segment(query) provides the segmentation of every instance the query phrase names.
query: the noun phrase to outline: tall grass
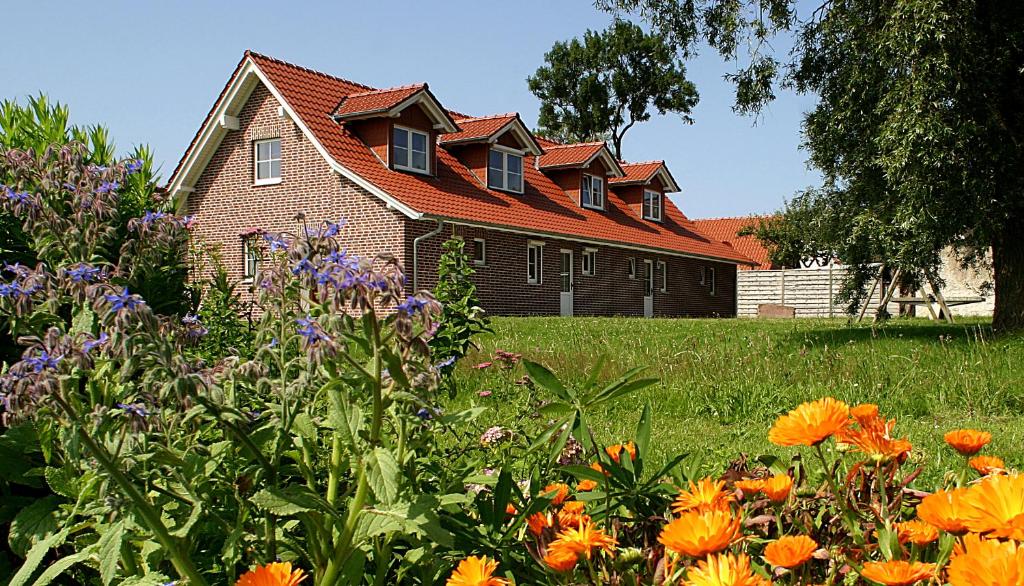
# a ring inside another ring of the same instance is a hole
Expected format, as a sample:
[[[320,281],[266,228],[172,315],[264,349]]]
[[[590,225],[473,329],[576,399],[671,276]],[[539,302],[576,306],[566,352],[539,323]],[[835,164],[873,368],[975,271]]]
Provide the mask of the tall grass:
[[[483,424],[499,424],[528,410],[523,392],[511,382],[521,374],[470,368],[499,349],[522,353],[526,358],[545,364],[568,383],[581,382],[589,366],[605,355],[607,377],[641,364],[661,382],[594,416],[594,431],[607,441],[627,440],[645,401],[653,405],[655,456],[663,459],[680,452],[691,453],[690,464],[702,473],[718,470],[741,453],[790,455],[766,442],[766,432],[774,419],[800,402],[828,395],[853,403],[876,402],[885,416],[897,418],[897,433],[908,435],[915,446],[912,460],[934,469],[951,455],[943,448],[942,434],[949,429],[970,426],[991,430],[995,436],[991,451],[1003,456],[1011,466],[1024,465],[1024,336],[993,337],[986,321],[970,320],[953,326],[921,320],[897,320],[878,328],[848,325],[845,320],[649,320],[626,318],[496,318],[494,334],[481,338],[481,350],[470,355],[455,372],[460,393],[455,402],[491,406]],[[478,397],[479,390],[493,391],[490,397]]]

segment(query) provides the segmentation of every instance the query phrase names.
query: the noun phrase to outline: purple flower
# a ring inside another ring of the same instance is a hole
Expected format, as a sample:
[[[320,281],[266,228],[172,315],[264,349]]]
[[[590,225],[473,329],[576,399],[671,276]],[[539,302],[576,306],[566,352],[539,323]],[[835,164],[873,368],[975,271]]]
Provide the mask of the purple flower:
[[[95,191],[98,193],[112,193],[121,187],[118,181],[103,181],[100,185]]]
[[[307,258],[303,258],[298,262],[292,270],[293,275],[298,275],[304,272],[308,272],[311,274],[316,275],[317,273],[316,266],[311,263]]]
[[[42,372],[43,370],[56,369],[64,356],[52,356],[45,350],[41,350],[38,356],[29,357],[24,360],[32,369],[36,373]]]
[[[416,416],[425,421],[433,419],[432,413],[426,408],[421,408],[417,411]]]
[[[109,294],[105,295],[106,302],[111,303],[111,310],[116,312],[123,310],[131,311],[144,304],[144,302],[139,296],[130,294],[127,288],[122,288],[121,292],[117,294]]]
[[[79,283],[84,283],[92,282],[98,278],[101,272],[99,268],[93,267],[84,263],[80,263],[74,267],[67,270],[67,274],[71,278],[72,282]]]
[[[133,174],[138,172],[142,169],[144,165],[144,161],[141,159],[137,159],[129,161],[125,164],[125,169],[128,174]]]
[[[137,417],[142,418],[148,417],[151,414],[142,403],[124,404],[126,403],[117,403],[117,407],[123,410],[127,414]]]
[[[196,340],[208,334],[208,329],[204,327],[197,315],[191,313],[186,315],[181,319],[181,323],[185,326],[185,336],[192,340]]]
[[[98,175],[108,170],[108,167],[101,165],[91,165],[87,168],[89,172],[94,175]]]
[[[424,300],[410,295],[405,301],[398,305],[397,309],[404,312],[410,316],[414,315],[428,303]]]
[[[278,343],[278,338],[274,337],[267,346],[268,349],[271,349],[277,346],[279,342]]]
[[[0,297],[19,297],[25,294],[19,283],[15,282],[10,283],[0,283]]]
[[[104,345],[108,342],[109,338],[108,334],[105,332],[101,332],[99,337],[95,339],[85,341],[82,348],[84,353],[88,354],[94,349]]]
[[[284,238],[279,235],[269,234],[264,235],[264,239],[268,242],[271,252],[276,252],[282,250],[287,249],[289,244]]]
[[[452,365],[456,362],[457,358],[453,356],[437,364],[434,368],[437,370],[442,370]]]
[[[332,237],[338,234],[340,230],[345,226],[346,220],[340,219],[337,223],[327,222],[326,228],[323,235],[325,237]]]
[[[147,211],[142,218],[142,223],[148,225],[162,219],[166,216],[166,213],[160,212]]]
[[[67,190],[72,192],[76,192],[77,191],[77,187],[73,184],[65,182],[62,186]]]
[[[306,318],[297,318],[296,322],[299,327],[296,331],[304,337],[307,345],[315,345],[321,341],[331,340],[320,328],[319,324],[309,316],[307,314]]]
[[[22,192],[17,192],[5,187],[4,190],[4,196],[13,203],[18,204],[27,204],[31,203],[31,195],[28,191]]]

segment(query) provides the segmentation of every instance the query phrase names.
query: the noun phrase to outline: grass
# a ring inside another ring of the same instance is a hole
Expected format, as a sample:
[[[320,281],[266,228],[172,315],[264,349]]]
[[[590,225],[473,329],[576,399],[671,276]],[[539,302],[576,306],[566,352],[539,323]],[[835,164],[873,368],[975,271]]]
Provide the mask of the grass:
[[[649,320],[629,318],[495,318],[493,334],[480,338],[481,349],[461,362],[455,374],[460,393],[449,409],[473,404],[490,406],[481,425],[505,424],[530,412],[524,390],[512,382],[523,374],[522,366],[509,373],[494,367],[479,371],[471,365],[490,359],[495,348],[516,352],[549,368],[568,384],[581,383],[590,367],[603,355],[608,359],[603,375],[607,379],[637,365],[661,381],[592,416],[592,426],[601,441],[616,442],[630,439],[644,402],[652,405],[654,458],[661,462],[678,453],[688,452],[689,473],[717,473],[740,454],[792,456],[793,451],[770,445],[765,436],[775,418],[803,401],[830,396],[854,403],[876,402],[884,415],[897,419],[896,431],[913,442],[912,463],[928,465],[923,478],[936,480],[940,470],[955,466],[951,450],[943,447],[943,432],[964,426],[992,431],[994,438],[986,453],[1001,455],[1012,468],[1024,466],[1024,336],[993,337],[986,321],[974,320],[947,326],[922,320],[896,320],[878,328],[847,325],[847,320]],[[481,389],[493,392],[488,398],[477,395]]]

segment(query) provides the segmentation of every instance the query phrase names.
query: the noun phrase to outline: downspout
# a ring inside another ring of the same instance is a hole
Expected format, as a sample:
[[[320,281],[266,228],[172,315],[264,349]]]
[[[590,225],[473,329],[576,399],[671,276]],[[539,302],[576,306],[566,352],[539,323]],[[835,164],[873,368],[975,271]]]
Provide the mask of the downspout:
[[[413,269],[412,273],[413,289],[413,294],[419,291],[418,282],[418,247],[421,241],[431,238],[440,234],[444,226],[444,222],[441,220],[436,220],[437,224],[436,228],[430,232],[417,237],[413,241],[412,251],[413,259]]]

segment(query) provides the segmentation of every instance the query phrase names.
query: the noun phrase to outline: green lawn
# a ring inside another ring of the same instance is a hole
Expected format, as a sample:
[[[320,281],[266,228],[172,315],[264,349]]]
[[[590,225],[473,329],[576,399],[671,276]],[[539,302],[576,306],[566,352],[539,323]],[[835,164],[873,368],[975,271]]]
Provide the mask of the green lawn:
[[[490,406],[482,425],[506,424],[514,418],[529,417],[525,394],[514,382],[524,371],[476,370],[471,366],[489,359],[495,348],[515,352],[547,366],[568,383],[581,382],[588,367],[602,355],[607,355],[606,378],[640,364],[661,381],[597,415],[592,423],[600,439],[613,442],[629,439],[644,402],[650,402],[654,415],[655,458],[660,459],[688,451],[693,472],[721,471],[727,462],[742,453],[788,455],[766,441],[766,433],[775,417],[803,401],[829,395],[852,403],[877,402],[884,415],[898,419],[896,431],[914,442],[913,462],[927,464],[931,480],[950,464],[951,451],[943,448],[942,433],[961,426],[990,430],[995,437],[987,453],[1002,455],[1011,467],[1024,466],[1024,336],[993,338],[986,321],[976,320],[950,325],[933,324],[925,320],[895,321],[874,330],[868,326],[848,326],[846,320],[649,320],[626,318],[495,318],[495,334],[480,338],[481,349],[460,363],[455,377],[461,392],[451,408],[470,404]],[[490,397],[479,397],[481,390],[492,391]]]

